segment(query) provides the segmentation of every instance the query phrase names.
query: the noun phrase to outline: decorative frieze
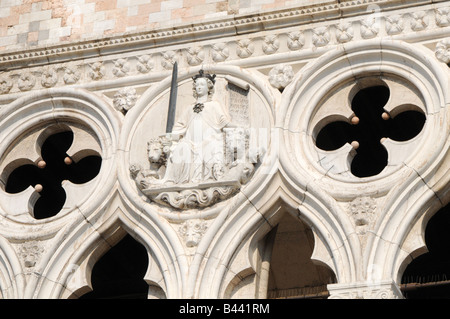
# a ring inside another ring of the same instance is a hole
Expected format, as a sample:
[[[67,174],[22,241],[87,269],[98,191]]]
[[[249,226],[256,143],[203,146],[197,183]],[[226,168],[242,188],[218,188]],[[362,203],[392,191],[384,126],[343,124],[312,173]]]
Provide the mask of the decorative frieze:
[[[0,56],[0,70],[4,62],[5,68],[35,59],[32,67],[24,66],[20,72],[6,69],[1,74],[1,82],[0,95],[24,92],[38,89],[93,82],[107,80],[117,80],[138,75],[151,75],[151,71],[162,72],[171,70],[176,60],[180,67],[196,66],[207,63],[237,62],[245,63],[253,58],[275,59],[277,55],[291,51],[301,55],[305,58],[314,56],[316,48],[331,48],[340,44],[386,36],[397,37],[407,36],[411,39],[415,34],[422,39],[425,30],[440,32],[441,28],[450,27],[448,15],[449,7],[445,7],[416,11],[412,10],[386,15],[380,11],[357,18],[351,17],[343,18],[337,23],[332,20],[323,22],[319,27],[310,28],[306,25],[299,24],[295,28],[283,29],[264,36],[244,36],[225,42],[221,39],[216,43],[203,43],[200,35],[195,46],[178,41],[180,45],[184,45],[188,47],[175,50],[171,49],[159,52],[153,42],[150,51],[141,41],[177,34],[177,32],[194,34],[226,25],[230,26],[234,23],[240,23],[241,27],[244,22],[239,20],[207,25],[185,29],[174,29],[160,34],[150,33],[86,43],[75,46],[64,45],[39,51],[30,51]],[[120,58],[108,58],[107,53],[100,58],[94,54],[85,62],[66,62],[64,56],[70,53],[69,58],[75,54],[83,54],[87,50],[99,50],[108,48],[112,45],[118,50],[125,45],[128,47],[134,43],[140,44],[141,55],[125,54]],[[45,63],[55,54],[61,62],[53,64],[51,68],[44,69],[39,67],[39,58],[48,57],[41,63]],[[436,55],[438,59],[445,59],[444,41],[437,46]],[[245,23],[255,23],[270,17],[259,16],[259,20],[254,17],[245,21]],[[286,14],[270,14],[271,19],[287,19]],[[293,10],[289,16],[307,12]],[[18,64],[10,63],[16,60]],[[278,63],[285,62],[279,59]]]

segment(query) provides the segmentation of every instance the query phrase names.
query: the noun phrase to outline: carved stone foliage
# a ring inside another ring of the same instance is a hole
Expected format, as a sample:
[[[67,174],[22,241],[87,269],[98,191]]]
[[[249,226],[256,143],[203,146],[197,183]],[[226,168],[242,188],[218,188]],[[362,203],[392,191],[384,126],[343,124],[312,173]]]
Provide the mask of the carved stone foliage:
[[[56,70],[53,68],[44,68],[44,70],[41,77],[41,83],[43,87],[48,88],[55,86],[58,80],[58,76]]]
[[[66,65],[64,68],[64,73],[63,77],[64,83],[69,85],[77,83],[80,79],[81,75],[80,74],[79,67],[72,65]]]
[[[133,88],[123,88],[118,91],[114,96],[113,104],[114,104],[115,109],[124,113],[131,109],[136,103],[136,102],[139,97],[136,92],[137,91]]]
[[[26,62],[38,57],[57,55],[61,64],[55,63],[51,69],[45,69],[33,63],[34,67],[30,68],[26,72],[6,71],[2,73],[0,95],[24,92],[45,88],[56,87],[64,85],[85,84],[89,82],[124,78],[139,75],[151,75],[151,71],[162,72],[171,70],[176,60],[180,67],[198,66],[207,63],[219,63],[232,60],[255,58],[260,55],[268,59],[275,55],[292,51],[296,52],[318,48],[323,48],[351,42],[407,34],[408,38],[421,37],[420,32],[426,30],[437,30],[450,26],[449,17],[450,8],[443,6],[432,10],[403,11],[389,15],[385,15],[380,12],[376,14],[370,14],[359,19],[352,19],[342,18],[339,23],[331,22],[322,24],[318,27],[310,27],[303,25],[286,33],[272,31],[271,34],[254,37],[250,34],[235,41],[211,43],[198,41],[195,46],[187,44],[175,50],[162,49],[158,52],[149,52],[140,46],[136,54],[129,54],[120,58],[113,58],[109,60],[107,55],[75,65],[68,66],[71,57],[64,59],[58,55],[69,52],[73,53],[94,48],[102,48],[102,45],[125,43],[130,44],[136,41],[155,36],[150,34],[94,43],[90,43],[78,46],[71,46],[11,56],[7,55],[0,57],[0,63],[10,63],[11,61],[24,59],[24,70],[31,64]],[[205,27],[201,29],[192,28],[176,30],[157,35],[163,37],[172,34],[179,34],[204,30]],[[289,12],[289,15],[302,14],[301,12]],[[212,25],[208,27],[214,29],[219,25]],[[283,15],[273,17],[281,20]],[[251,22],[250,18],[244,22]],[[346,1],[345,6],[349,5]]]
[[[441,40],[437,45],[435,51],[436,56],[438,60],[447,64],[450,63],[450,38],[446,38],[448,39]]]
[[[151,56],[146,54],[138,57],[138,62],[136,67],[138,71],[139,72],[145,74],[150,72],[154,67],[154,61],[153,61]]]
[[[28,72],[24,72],[20,77],[18,81],[18,88],[22,91],[28,91],[32,89],[35,85],[36,83],[36,79],[34,75]]]
[[[262,48],[265,54],[272,54],[276,52],[279,48],[280,45],[278,37],[275,35],[270,35],[265,37],[263,43]]]
[[[336,37],[338,42],[340,43],[344,43],[348,42],[352,40],[354,36],[354,29],[351,22],[343,22],[336,26]]]
[[[380,28],[379,18],[373,16],[369,16],[368,18],[361,20],[361,35],[363,39],[370,39],[375,37],[378,35]]]
[[[222,62],[228,59],[230,55],[229,49],[226,43],[217,43],[212,46],[212,55],[213,61],[218,62]]]
[[[287,43],[288,48],[292,51],[301,49],[305,44],[305,37],[303,32],[297,31],[293,31],[295,32],[291,32],[286,36],[288,36]]]
[[[448,7],[444,7],[435,10],[436,16],[436,24],[441,27],[449,26],[450,24],[450,8]]]
[[[199,65],[203,62],[205,58],[205,54],[202,48],[200,47],[195,47],[193,48],[188,48],[186,54],[187,52],[187,61],[189,65],[194,66]]]
[[[321,28],[314,29],[313,32],[312,40],[313,44],[317,47],[322,47],[327,45],[330,41],[330,32],[328,28],[329,27],[319,27]]]
[[[237,50],[237,55],[241,58],[247,58],[253,55],[255,49],[254,46],[253,41],[250,39],[244,39],[237,42],[238,45]]]
[[[98,61],[89,65],[90,69],[89,76],[92,80],[99,80],[103,78],[105,74],[106,70],[105,67],[102,62]]]
[[[269,81],[272,86],[278,89],[283,89],[289,84],[290,84],[294,76],[293,68],[289,65],[280,64],[280,65],[275,66],[269,73]]]
[[[420,31],[425,29],[429,26],[430,20],[429,22],[429,17],[425,11],[420,11],[416,12],[411,13],[411,29],[415,31]]]
[[[114,66],[112,70],[112,72],[115,76],[119,77],[123,77],[127,75],[130,71],[130,64],[127,60],[127,59],[120,58],[114,62]]]
[[[13,83],[12,79],[4,76],[5,77],[0,78],[0,94],[7,94],[11,89],[13,85]]]

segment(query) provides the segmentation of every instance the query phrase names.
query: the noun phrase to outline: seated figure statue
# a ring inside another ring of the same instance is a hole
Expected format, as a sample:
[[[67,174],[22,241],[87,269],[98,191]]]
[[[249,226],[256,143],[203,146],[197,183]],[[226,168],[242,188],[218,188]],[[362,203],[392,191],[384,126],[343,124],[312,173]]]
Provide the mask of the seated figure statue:
[[[214,180],[213,167],[219,165],[224,165],[224,160],[223,153],[224,145],[223,128],[230,124],[230,117],[224,107],[218,102],[212,100],[215,81],[213,76],[200,72],[194,79],[193,95],[197,100],[191,108],[186,108],[182,114],[178,118],[173,127],[172,133],[165,135],[173,142],[167,162],[167,166],[166,173],[163,179],[164,183],[172,183],[176,184],[191,183],[198,183],[209,180]]]
[[[215,75],[205,74],[202,70],[193,79],[193,94],[196,100],[192,105],[181,112],[175,122],[171,133],[167,133],[149,142],[149,155],[151,148],[153,156],[149,156],[150,169],[144,169],[132,166],[130,170],[137,185],[142,191],[154,201],[179,208],[190,208],[199,205],[204,207],[231,196],[244,184],[250,179],[255,170],[254,163],[225,158],[225,154],[229,147],[227,143],[227,138],[238,136],[235,132],[243,129],[234,127],[227,109],[220,103],[212,99],[214,93]]]

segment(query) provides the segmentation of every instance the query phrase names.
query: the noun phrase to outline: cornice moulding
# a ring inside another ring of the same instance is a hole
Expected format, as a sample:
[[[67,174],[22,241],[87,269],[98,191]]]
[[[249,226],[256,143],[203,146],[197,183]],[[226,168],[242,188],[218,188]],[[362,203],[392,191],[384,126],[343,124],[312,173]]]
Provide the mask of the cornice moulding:
[[[194,41],[209,40],[234,36],[255,32],[270,30],[299,25],[329,21],[337,19],[373,13],[371,6],[379,6],[384,12],[403,8],[436,3],[442,1],[433,1],[427,0],[419,1],[383,0],[352,0],[350,1],[331,1],[321,4],[290,8],[274,11],[241,15],[236,15],[220,20],[216,19],[193,24],[182,24],[170,27],[131,33],[127,33],[111,37],[98,38],[49,46],[31,48],[23,50],[10,50],[0,55],[0,70],[11,70],[22,67],[24,63],[29,67],[52,63],[58,63],[67,61],[108,55],[139,50],[188,43]]]

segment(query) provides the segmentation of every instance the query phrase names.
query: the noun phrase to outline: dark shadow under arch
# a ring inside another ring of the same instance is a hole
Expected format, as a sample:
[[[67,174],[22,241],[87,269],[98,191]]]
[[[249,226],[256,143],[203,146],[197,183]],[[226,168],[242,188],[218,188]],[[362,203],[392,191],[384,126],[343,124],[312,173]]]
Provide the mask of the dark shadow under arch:
[[[80,299],[147,299],[149,286],[145,281],[144,277],[148,267],[148,255],[145,247],[136,241],[131,235],[128,234],[100,258],[94,266],[92,271],[91,280],[93,290],[80,297]]]
[[[401,286],[402,291],[406,299],[450,299],[450,207],[448,203],[447,205],[438,211],[429,221],[426,227],[425,234],[425,242],[428,248],[428,252],[417,257],[409,264],[402,275]]]
[[[283,298],[302,299],[323,299],[328,298],[329,294],[326,286],[336,282],[335,274],[327,266],[315,264],[311,258],[314,248],[314,237],[311,228],[300,220],[295,218],[290,213],[284,213],[277,226],[266,237],[272,247],[270,265],[267,297],[277,299]]]

